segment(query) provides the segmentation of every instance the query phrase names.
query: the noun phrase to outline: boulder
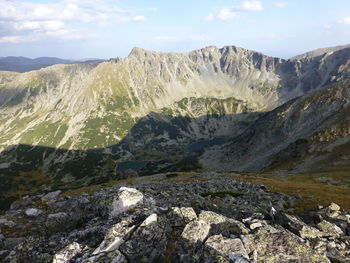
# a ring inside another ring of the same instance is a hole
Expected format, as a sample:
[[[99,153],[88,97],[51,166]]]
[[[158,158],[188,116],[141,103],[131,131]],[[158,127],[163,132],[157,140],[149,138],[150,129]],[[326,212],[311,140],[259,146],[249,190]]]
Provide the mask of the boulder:
[[[83,247],[79,244],[76,242],[74,242],[69,245],[54,255],[53,262],[54,263],[69,263],[71,260],[72,259],[83,251]]]

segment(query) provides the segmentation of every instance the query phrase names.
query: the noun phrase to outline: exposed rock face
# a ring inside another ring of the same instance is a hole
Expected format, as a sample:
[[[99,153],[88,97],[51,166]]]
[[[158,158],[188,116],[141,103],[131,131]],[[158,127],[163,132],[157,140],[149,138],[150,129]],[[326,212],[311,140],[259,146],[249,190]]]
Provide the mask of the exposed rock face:
[[[284,207],[277,204],[281,200],[290,205],[295,202],[297,198],[267,191],[263,186],[240,182],[220,174],[210,174],[193,174],[192,180],[180,177],[170,178],[163,174],[138,179],[122,187],[118,185],[89,194],[63,195],[41,207],[43,211],[42,217],[30,217],[25,223],[21,218],[27,207],[28,199],[14,204],[15,209],[9,210],[1,219],[14,218],[18,224],[15,228],[7,228],[0,240],[1,259],[5,262],[19,262],[92,263],[103,262],[107,263],[152,262],[182,262],[191,263],[200,262],[273,263],[308,262],[313,263],[350,262],[350,215],[334,204],[316,211],[307,212],[300,217],[287,214]],[[65,221],[61,221],[61,231],[52,230],[50,224],[43,228],[40,222],[46,218],[57,218],[69,213],[75,224],[67,225]],[[136,196],[140,197],[133,208],[126,210],[122,207],[119,213],[115,213],[115,197],[131,204],[135,204]],[[224,191],[238,192],[242,194],[233,199],[228,196],[217,197],[203,194],[209,189],[214,193]],[[41,199],[40,195],[29,198],[34,203]],[[84,198],[84,211],[81,210],[81,202]],[[271,208],[274,212],[274,219],[270,215]],[[270,200],[266,204],[257,200]],[[146,202],[150,198],[155,202]],[[17,237],[9,237],[16,233]]]

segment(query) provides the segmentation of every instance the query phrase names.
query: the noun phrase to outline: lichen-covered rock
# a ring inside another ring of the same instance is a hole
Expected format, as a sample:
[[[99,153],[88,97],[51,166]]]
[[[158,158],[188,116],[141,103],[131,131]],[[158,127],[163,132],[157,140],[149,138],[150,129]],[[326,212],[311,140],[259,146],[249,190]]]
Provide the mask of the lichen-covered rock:
[[[40,215],[41,213],[42,215],[42,210],[34,208],[30,208],[25,211],[25,215],[29,217],[35,217]]]
[[[107,253],[113,251],[118,250],[120,245],[128,238],[130,234],[135,228],[134,224],[130,226],[130,220],[123,220],[109,229],[103,241],[99,246],[93,253],[93,255],[96,255],[102,253]]]
[[[249,257],[246,250],[243,245],[242,241],[238,238],[232,239],[223,237],[222,235],[215,235],[208,238],[205,243],[203,248],[202,259],[208,262],[226,262],[230,262],[249,263]],[[217,260],[220,259],[221,261]]]
[[[311,263],[330,263],[329,259],[325,256],[318,254],[300,238],[291,233],[284,230],[273,230],[269,227],[267,228],[261,228],[254,234],[247,235],[243,241],[245,246],[249,252],[252,252],[254,256],[253,260],[260,263],[284,263],[295,262],[302,263],[306,262]]]
[[[129,239],[120,246],[120,250],[130,262],[151,262],[156,259],[162,257],[165,251],[167,240],[165,231],[165,227],[164,223],[163,218],[157,216],[157,214],[150,214],[135,231]]]
[[[117,198],[113,201],[112,205],[112,209],[110,215],[113,217],[117,216],[143,203],[144,201],[144,195],[139,191],[137,189],[125,187],[121,187],[119,190]]]
[[[67,263],[71,262],[71,258],[72,259],[83,251],[83,247],[78,243],[77,242],[73,242],[73,243],[69,245],[54,255],[53,262],[54,263]]]
[[[329,222],[325,220],[322,220],[321,222],[317,224],[317,228],[321,230],[324,234],[325,235],[331,237],[338,237],[342,235],[344,235],[344,233],[341,228],[340,228],[336,225]]]
[[[283,225],[291,231],[296,234],[302,238],[318,238],[323,236],[324,234],[317,229],[313,227],[308,225],[299,219],[295,216],[290,215],[286,214],[284,214],[280,217],[284,219],[282,219],[282,225]]]
[[[207,223],[211,226],[210,233],[211,235],[215,235],[220,234],[227,236],[234,235],[248,234],[250,232],[249,231],[242,222],[229,218],[211,211],[202,211],[199,215],[198,219],[201,220],[205,221]]]

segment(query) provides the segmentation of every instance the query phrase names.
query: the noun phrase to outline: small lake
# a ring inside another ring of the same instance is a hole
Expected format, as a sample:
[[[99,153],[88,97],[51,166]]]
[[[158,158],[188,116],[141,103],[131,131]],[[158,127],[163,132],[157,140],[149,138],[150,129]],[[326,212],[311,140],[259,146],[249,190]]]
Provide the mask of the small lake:
[[[226,141],[226,139],[222,138],[217,138],[215,139],[202,141],[194,143],[189,145],[187,149],[190,153],[191,152],[197,151],[209,146],[216,145],[220,145],[225,143]]]

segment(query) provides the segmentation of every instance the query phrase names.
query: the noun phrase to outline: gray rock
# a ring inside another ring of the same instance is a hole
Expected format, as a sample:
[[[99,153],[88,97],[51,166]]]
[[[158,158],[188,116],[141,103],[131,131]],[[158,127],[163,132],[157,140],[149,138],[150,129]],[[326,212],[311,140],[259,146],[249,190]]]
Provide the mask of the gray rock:
[[[43,213],[43,211],[39,209],[34,208],[30,208],[25,211],[26,216],[31,217],[36,217]]]
[[[76,256],[82,252],[83,248],[81,245],[76,242],[74,242],[69,245],[54,255],[53,262],[54,263],[69,263],[71,259],[72,259]]]
[[[326,236],[337,237],[338,237],[345,234],[344,233],[341,228],[340,228],[336,225],[329,222],[325,220],[324,220],[317,224],[317,228],[321,230]]]
[[[210,262],[215,262],[216,258],[221,258],[222,261],[225,257],[227,261],[231,260],[231,262],[249,263],[249,257],[246,250],[243,245],[242,241],[238,238],[232,239],[226,238],[221,235],[215,235],[209,237],[205,243],[204,246],[203,258]]]
[[[322,255],[317,253],[310,247],[301,239],[294,235],[284,230],[280,231],[271,231],[270,227],[259,229],[254,235],[252,234],[245,236],[244,244],[248,251],[256,251],[256,261],[259,262],[280,263],[285,262],[296,262],[319,263],[330,263],[329,259]]]
[[[120,250],[127,258],[131,262],[151,262],[156,259],[162,257],[164,253],[166,248],[167,240],[165,230],[165,223],[162,218],[157,216],[157,214],[150,214],[135,231],[132,235],[129,240],[120,245]]]
[[[130,224],[130,220],[123,220],[109,229],[103,241],[99,246],[93,253],[93,255],[99,254],[102,253],[107,253],[113,251],[118,250],[120,245],[126,241],[131,233],[135,228],[135,226],[129,226]]]
[[[59,195],[60,195],[62,191],[60,190],[59,190],[52,192],[48,193],[41,198],[42,201],[47,201],[51,199],[57,199]]]
[[[226,236],[235,235],[247,234],[249,233],[249,229],[247,229],[243,223],[237,220],[232,219],[216,213],[211,211],[202,211],[199,215],[198,219],[201,220],[205,221],[207,223],[211,226],[210,234],[213,235],[222,234]]]
[[[121,187],[118,193],[118,197],[113,201],[112,205],[112,209],[110,215],[113,217],[117,216],[143,203],[144,201],[144,195],[139,191],[137,189],[125,187]]]
[[[185,242],[187,242],[189,246],[193,246],[202,243],[208,235],[210,230],[210,224],[203,220],[198,219],[187,224],[184,229],[181,235]]]
[[[288,229],[302,238],[318,238],[323,236],[324,234],[317,229],[313,227],[306,224],[295,216],[290,215],[286,214],[283,214],[282,217],[283,218],[281,223]]]

